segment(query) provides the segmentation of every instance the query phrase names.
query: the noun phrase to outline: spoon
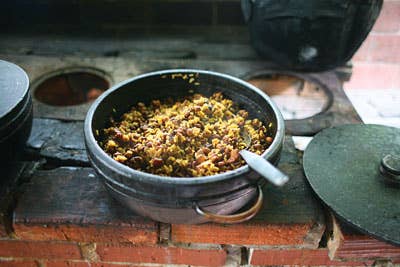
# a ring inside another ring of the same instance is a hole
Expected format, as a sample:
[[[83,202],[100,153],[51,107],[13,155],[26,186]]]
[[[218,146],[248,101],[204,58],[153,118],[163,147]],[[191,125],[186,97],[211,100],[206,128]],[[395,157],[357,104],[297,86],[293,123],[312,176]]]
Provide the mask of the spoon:
[[[273,184],[277,186],[282,186],[289,181],[289,177],[283,173],[277,168],[272,164],[261,156],[252,152],[247,150],[250,146],[251,142],[251,138],[246,130],[242,130],[241,134],[246,145],[246,148],[240,151],[239,153],[249,166],[252,169]]]

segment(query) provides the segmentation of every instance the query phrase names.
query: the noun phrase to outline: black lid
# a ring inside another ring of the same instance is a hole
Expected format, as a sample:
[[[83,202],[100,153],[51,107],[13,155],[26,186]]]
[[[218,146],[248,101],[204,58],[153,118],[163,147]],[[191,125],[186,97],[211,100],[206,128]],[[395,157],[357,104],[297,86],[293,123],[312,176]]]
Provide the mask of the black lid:
[[[0,131],[6,128],[10,123],[21,111],[24,107],[29,98],[29,79],[27,75],[23,69],[16,65],[12,63],[6,61],[0,60]]]
[[[345,125],[323,130],[315,136],[305,151],[303,164],[306,176],[312,188],[324,203],[328,206],[340,217],[363,232],[395,244],[400,246],[400,189],[398,185],[400,169],[400,129],[379,125]]]

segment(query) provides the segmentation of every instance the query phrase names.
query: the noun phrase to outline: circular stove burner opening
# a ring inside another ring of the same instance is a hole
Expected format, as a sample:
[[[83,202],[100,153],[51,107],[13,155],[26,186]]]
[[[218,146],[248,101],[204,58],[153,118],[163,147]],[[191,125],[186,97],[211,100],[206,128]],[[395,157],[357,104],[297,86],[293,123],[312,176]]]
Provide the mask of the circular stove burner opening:
[[[83,69],[76,69],[74,70],[64,70],[55,72],[42,79],[34,89],[34,97],[41,102],[53,106],[69,106],[82,104],[94,100],[104,91],[109,88],[110,84],[100,73],[96,73],[96,71],[87,71]]]
[[[328,106],[329,98],[324,89],[317,84],[294,76],[279,74],[267,74],[250,77],[247,81],[260,89],[270,96],[277,105],[281,111],[285,120],[296,119],[302,119],[311,117],[316,114],[322,112]]]

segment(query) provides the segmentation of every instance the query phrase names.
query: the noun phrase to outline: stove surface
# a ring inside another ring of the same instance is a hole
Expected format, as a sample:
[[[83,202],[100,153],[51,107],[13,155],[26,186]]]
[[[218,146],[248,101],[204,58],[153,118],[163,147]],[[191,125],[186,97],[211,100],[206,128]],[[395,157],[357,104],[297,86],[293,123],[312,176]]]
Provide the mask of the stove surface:
[[[319,265],[328,264],[326,235],[329,231],[330,216],[326,222],[324,209],[315,197],[304,176],[302,164],[302,152],[294,146],[292,136],[311,136],[322,129],[335,125],[361,122],[360,118],[342,89],[342,70],[306,74],[284,70],[258,58],[250,47],[246,38],[242,36],[235,40],[225,36],[216,41],[193,35],[184,37],[171,37],[116,40],[81,38],[72,39],[48,36],[37,38],[9,36],[0,40],[0,58],[13,62],[24,68],[30,78],[32,90],[47,74],[73,68],[81,70],[89,69],[103,76],[112,85],[139,74],[156,70],[172,68],[197,68],[226,73],[246,80],[259,75],[282,74],[295,76],[317,84],[325,91],[328,101],[322,112],[310,118],[286,121],[287,129],[284,148],[278,167],[288,174],[291,179],[286,186],[279,188],[268,185],[263,188],[265,199],[262,210],[251,221],[236,225],[222,226],[213,224],[197,225],[165,225],[138,216],[123,209],[109,197],[89,164],[86,154],[83,136],[83,121],[90,103],[71,106],[51,106],[34,99],[34,119],[32,133],[28,142],[23,165],[11,184],[7,184],[8,192],[14,192],[23,184],[24,194],[18,196],[18,202],[12,213],[0,213],[6,226],[0,226],[0,236],[8,236],[11,232],[22,238],[45,241],[52,240],[66,240],[70,242],[127,243],[167,246],[171,244],[225,244],[242,246],[245,251],[265,252],[270,248],[308,249],[326,255],[326,259]],[[97,227],[84,234],[82,229],[89,229],[93,224]],[[252,257],[247,253],[243,253],[244,257]]]

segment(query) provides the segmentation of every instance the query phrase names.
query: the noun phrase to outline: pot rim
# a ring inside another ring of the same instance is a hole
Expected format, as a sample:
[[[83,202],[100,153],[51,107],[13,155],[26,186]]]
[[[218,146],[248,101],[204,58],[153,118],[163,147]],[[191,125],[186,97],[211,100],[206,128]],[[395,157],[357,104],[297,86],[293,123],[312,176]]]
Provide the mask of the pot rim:
[[[180,177],[162,176],[141,171],[136,170],[114,160],[100,147],[92,131],[92,122],[94,114],[97,108],[102,102],[106,98],[115,91],[126,85],[135,81],[153,76],[160,76],[175,73],[196,73],[214,76],[240,84],[250,90],[254,91],[264,99],[272,109],[277,121],[277,127],[276,134],[271,145],[266,149],[262,155],[263,158],[267,159],[271,157],[278,151],[283,143],[285,130],[284,127],[284,120],[282,115],[278,108],[268,95],[256,87],[247,82],[233,76],[212,71],[193,69],[168,69],[153,72],[145,73],[131,78],[121,82],[113,86],[100,95],[91,105],[87,113],[84,124],[84,133],[87,149],[91,151],[92,156],[107,164],[109,168],[118,173],[124,174],[127,178],[145,180],[152,183],[183,184],[188,184],[193,185],[223,181],[249,172],[251,168],[246,164],[236,169],[214,175],[195,177]]]

